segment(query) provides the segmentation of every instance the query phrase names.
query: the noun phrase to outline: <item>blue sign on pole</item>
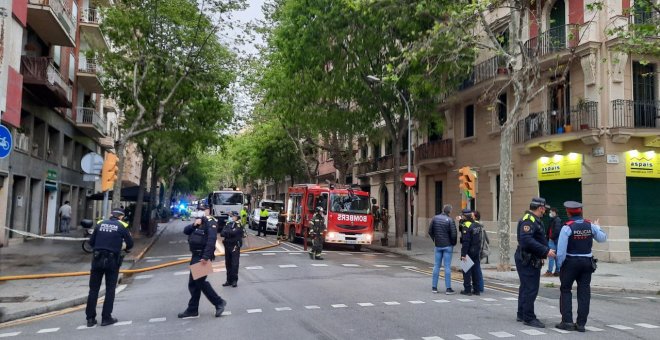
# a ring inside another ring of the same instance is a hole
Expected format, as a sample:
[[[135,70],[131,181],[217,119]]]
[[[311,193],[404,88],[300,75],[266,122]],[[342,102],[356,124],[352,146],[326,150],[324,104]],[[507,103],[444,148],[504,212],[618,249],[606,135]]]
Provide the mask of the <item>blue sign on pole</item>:
[[[8,128],[3,125],[0,125],[0,159],[6,158],[10,153],[12,149],[13,145],[13,142],[11,133]]]

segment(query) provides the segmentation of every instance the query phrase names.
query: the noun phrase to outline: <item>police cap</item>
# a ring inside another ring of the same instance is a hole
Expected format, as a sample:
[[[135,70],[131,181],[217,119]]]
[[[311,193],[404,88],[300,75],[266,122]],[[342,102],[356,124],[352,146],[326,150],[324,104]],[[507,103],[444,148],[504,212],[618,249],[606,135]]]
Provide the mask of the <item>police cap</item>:
[[[111,215],[115,217],[124,216],[125,214],[124,210],[120,209],[114,209],[113,211],[112,209]]]
[[[468,215],[472,213],[471,209],[470,208],[466,208],[462,210],[462,214],[464,215]]]
[[[581,203],[576,201],[568,201],[564,202],[564,207],[568,209],[580,209],[583,207]]]
[[[545,199],[540,197],[535,197],[534,199],[533,197],[530,203],[530,206],[538,207],[543,206],[545,206],[545,208],[551,208],[550,205],[547,204]]]

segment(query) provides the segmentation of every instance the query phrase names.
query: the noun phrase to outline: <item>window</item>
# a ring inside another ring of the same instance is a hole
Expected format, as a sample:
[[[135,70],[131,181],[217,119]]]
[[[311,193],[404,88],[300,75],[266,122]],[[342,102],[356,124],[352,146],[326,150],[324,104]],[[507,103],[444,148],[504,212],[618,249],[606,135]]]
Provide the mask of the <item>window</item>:
[[[465,128],[464,133],[464,137],[466,138],[473,137],[475,133],[474,128],[474,105],[469,105],[465,107],[464,116],[464,126]]]
[[[496,110],[498,121],[500,126],[504,125],[507,119],[507,110],[508,112],[507,103],[507,95],[508,94],[504,93],[498,96],[498,102],[496,106]]]
[[[429,125],[428,130],[429,142],[432,142],[441,140],[442,136],[442,132],[440,128],[440,124],[441,125],[438,121],[432,120]]]
[[[379,158],[382,156],[381,153],[381,147],[380,143],[377,143],[373,145],[373,154],[375,159]]]
[[[392,155],[393,149],[393,142],[390,140],[388,140],[385,144],[385,155]]]
[[[310,212],[314,212],[315,208],[314,203],[314,195],[310,194],[309,193],[307,199],[307,203],[308,211]]]
[[[367,160],[368,156],[367,157],[368,152],[368,148],[366,145],[360,148],[360,159],[363,161]]]
[[[361,214],[370,214],[370,201],[368,196],[362,196],[342,194],[331,194],[331,212],[339,212]]]
[[[60,68],[61,62],[61,47],[59,46],[53,46],[53,62],[56,67]]]

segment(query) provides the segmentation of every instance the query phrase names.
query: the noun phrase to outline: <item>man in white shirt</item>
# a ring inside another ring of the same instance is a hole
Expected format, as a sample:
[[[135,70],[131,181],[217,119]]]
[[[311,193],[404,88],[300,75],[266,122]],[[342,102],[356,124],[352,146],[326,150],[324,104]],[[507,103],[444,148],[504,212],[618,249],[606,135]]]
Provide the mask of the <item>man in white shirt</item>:
[[[72,209],[69,203],[69,201],[65,201],[65,202],[60,208],[58,213],[60,217],[60,232],[63,233],[69,233],[71,216],[71,211]]]

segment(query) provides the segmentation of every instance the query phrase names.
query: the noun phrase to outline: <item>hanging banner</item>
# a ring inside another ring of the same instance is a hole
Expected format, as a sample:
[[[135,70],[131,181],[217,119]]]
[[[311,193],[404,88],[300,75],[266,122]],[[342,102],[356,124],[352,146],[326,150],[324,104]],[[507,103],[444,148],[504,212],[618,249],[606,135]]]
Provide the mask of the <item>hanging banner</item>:
[[[555,155],[551,157],[542,157],[537,161],[538,181],[553,180],[566,179],[581,178],[581,173],[583,154],[571,153],[567,155]]]
[[[636,150],[626,151],[626,177],[660,178],[660,155],[653,151],[643,152],[639,152]]]

